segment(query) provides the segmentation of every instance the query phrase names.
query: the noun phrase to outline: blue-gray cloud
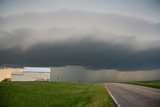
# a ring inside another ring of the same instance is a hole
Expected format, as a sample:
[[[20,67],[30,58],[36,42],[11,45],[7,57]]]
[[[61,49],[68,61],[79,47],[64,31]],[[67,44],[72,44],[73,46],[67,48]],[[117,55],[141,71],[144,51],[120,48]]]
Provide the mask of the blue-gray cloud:
[[[159,0],[117,0],[75,0],[51,0],[33,0],[35,1],[29,0],[13,0],[15,1],[9,0],[0,0],[0,14],[4,16],[12,14],[21,14],[25,12],[44,12],[53,11],[59,9],[71,9],[75,10],[77,9],[81,9],[89,11],[95,11],[97,12],[122,14],[124,15],[142,18],[153,21],[160,22],[160,17],[159,12],[160,8],[159,4],[160,4]]]
[[[61,42],[47,43],[40,43],[35,45],[31,47],[26,50],[21,50],[21,48],[20,47],[16,47],[8,49],[2,50],[0,52],[1,60],[0,64],[3,65],[22,65],[43,66],[55,66],[74,65],[79,65],[94,68],[106,68],[110,69],[127,70],[151,69],[159,68],[160,62],[160,48],[149,49],[142,51],[134,51],[131,46],[127,45],[127,43],[123,44],[115,44],[110,41],[106,42],[102,41],[96,41],[90,36],[89,36],[79,40],[73,41],[75,40],[71,39]]]
[[[133,49],[138,50],[146,50],[144,49],[159,47],[160,42],[160,23],[156,23],[132,17],[128,17],[123,15],[111,14],[102,14],[94,12],[90,12],[79,10],[58,10],[60,11],[56,11],[47,13],[27,13],[20,15],[13,15],[6,17],[1,17],[0,19],[1,43],[0,47],[3,48],[8,48],[16,46],[23,48],[23,49],[36,44],[40,42],[47,42],[64,41],[68,39],[72,39],[77,40],[85,37],[93,34],[92,38],[105,41],[111,41],[116,44],[128,42],[130,43],[126,45],[130,45],[133,46]],[[20,39],[23,43],[12,41],[15,39]],[[12,42],[7,42],[7,41],[11,41]],[[32,38],[31,40],[29,39]]]
[[[55,65],[59,66],[68,65],[80,65],[88,67],[113,69],[124,70],[152,69],[159,68],[160,62],[160,24],[153,22],[137,18],[114,14],[106,14],[102,13],[90,12],[79,10],[61,10],[57,11],[44,13],[27,13],[19,15],[13,15],[4,17],[0,17],[0,60],[0,65],[10,65],[14,64],[21,65],[49,66],[53,66]]]

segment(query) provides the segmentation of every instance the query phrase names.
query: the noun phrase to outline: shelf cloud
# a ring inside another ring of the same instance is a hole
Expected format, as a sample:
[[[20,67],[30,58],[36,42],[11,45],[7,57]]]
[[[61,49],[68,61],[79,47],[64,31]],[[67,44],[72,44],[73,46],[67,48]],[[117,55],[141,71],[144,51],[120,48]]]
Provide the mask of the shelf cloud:
[[[34,12],[27,12],[22,14],[3,16],[0,17],[0,65],[15,64],[23,64],[21,65],[29,64],[41,66],[51,66],[55,65],[59,66],[68,65],[79,65],[88,67],[99,68],[104,68],[121,70],[125,70],[156,69],[160,67],[160,23],[150,21],[134,17],[124,16],[126,15],[103,13],[93,12],[82,10],[63,10],[56,10],[58,11],[38,13]]]

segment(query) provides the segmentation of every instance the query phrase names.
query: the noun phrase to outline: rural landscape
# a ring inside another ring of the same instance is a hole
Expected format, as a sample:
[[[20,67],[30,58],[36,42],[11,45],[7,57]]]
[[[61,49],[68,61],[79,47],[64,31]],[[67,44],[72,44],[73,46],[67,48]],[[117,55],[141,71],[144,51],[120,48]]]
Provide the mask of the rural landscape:
[[[159,12],[160,8],[160,0],[13,0],[0,0],[0,107],[160,107],[160,16]]]
[[[42,107],[46,106],[53,107],[113,107],[117,106],[117,105],[113,98],[111,93],[109,93],[111,91],[115,89],[111,89],[110,88],[113,88],[109,85],[113,84],[131,84],[143,86],[150,87],[157,89],[158,90],[154,90],[155,92],[157,91],[157,95],[153,96],[156,98],[157,96],[157,99],[152,99],[154,103],[147,103],[152,105],[148,105],[158,107],[159,105],[159,101],[160,95],[159,97],[160,87],[160,81],[153,81],[133,82],[127,82],[115,83],[111,82],[103,83],[89,83],[77,81],[78,82],[59,82],[49,81],[51,82],[43,81],[36,81],[32,82],[27,81],[21,82],[23,81],[12,81],[5,79],[0,82],[0,103],[2,107],[19,107],[20,104],[22,107],[26,107],[30,106],[35,107]],[[132,106],[127,104],[123,106]],[[108,92],[107,90],[109,89],[111,90]],[[3,72],[7,72],[9,71],[5,71]],[[116,89],[120,90],[119,88]]]

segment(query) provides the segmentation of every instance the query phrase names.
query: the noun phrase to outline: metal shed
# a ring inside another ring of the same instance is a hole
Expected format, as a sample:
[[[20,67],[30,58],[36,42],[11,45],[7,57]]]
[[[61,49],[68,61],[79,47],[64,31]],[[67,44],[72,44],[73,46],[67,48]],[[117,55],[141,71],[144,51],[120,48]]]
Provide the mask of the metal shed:
[[[46,67],[24,67],[23,70],[23,72],[13,72],[11,75],[11,81],[50,81],[50,72],[51,72],[50,68]]]

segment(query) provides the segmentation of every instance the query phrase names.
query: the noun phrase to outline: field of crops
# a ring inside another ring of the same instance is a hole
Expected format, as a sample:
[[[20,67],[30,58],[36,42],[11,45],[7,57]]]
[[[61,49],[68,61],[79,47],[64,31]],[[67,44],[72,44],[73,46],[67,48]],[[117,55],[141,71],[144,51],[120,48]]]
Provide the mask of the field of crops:
[[[5,106],[12,107],[112,107],[113,105],[112,100],[111,98],[102,84],[90,84],[86,83],[64,82],[1,82],[0,85],[0,103],[1,107],[7,107]]]
[[[129,82],[129,84],[140,85],[150,87],[156,88],[160,89],[160,81],[145,81],[141,82]]]

